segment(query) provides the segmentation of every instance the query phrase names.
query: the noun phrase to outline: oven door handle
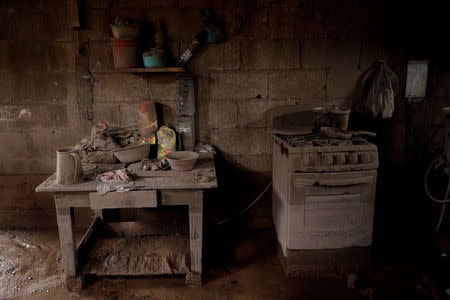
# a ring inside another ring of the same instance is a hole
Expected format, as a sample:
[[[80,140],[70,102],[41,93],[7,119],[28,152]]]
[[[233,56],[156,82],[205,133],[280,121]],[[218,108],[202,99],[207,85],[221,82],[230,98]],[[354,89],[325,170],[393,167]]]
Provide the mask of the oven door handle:
[[[363,177],[351,178],[347,178],[331,179],[333,178],[327,179],[319,179],[316,184],[320,186],[343,186],[352,185],[367,184],[373,182],[374,180],[373,176],[361,176]]]

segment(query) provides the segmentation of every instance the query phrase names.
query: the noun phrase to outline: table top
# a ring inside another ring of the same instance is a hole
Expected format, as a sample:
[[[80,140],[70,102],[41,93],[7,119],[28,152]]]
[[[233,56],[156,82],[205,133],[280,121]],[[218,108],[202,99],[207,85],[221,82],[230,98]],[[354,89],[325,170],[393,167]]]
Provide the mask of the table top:
[[[176,171],[172,170],[164,171],[144,171],[139,174],[146,177],[138,177],[135,181],[133,189],[137,190],[156,189],[200,189],[217,188],[217,183],[216,170],[214,162],[214,156],[210,153],[201,153],[194,169],[190,171]],[[87,180],[79,184],[61,185],[56,183],[56,173],[54,173],[43,182],[36,188],[36,192],[96,192],[97,182],[94,180]]]

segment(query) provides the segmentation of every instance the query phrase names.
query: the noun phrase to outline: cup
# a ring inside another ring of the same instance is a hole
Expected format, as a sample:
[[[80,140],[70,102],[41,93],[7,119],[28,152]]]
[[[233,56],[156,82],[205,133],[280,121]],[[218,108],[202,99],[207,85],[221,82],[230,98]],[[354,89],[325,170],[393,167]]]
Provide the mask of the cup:
[[[56,183],[64,185],[69,184],[75,184],[80,182],[84,179],[84,175],[80,157],[79,157],[77,149],[73,147],[63,147],[56,150],[57,159],[56,178]]]

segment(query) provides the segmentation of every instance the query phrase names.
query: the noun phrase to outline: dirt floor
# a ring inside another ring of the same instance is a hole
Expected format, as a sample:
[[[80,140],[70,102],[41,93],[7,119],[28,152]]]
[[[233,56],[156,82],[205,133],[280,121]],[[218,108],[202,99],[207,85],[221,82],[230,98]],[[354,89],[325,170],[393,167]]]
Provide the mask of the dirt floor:
[[[274,231],[260,231],[246,235],[232,247],[232,259],[216,257],[210,265],[205,284],[200,288],[186,288],[184,277],[113,277],[93,278],[89,280],[85,289],[80,294],[65,291],[62,263],[60,256],[58,235],[56,230],[0,230],[0,298],[27,299],[350,299],[415,299],[416,283],[414,270],[398,266],[381,269],[370,275],[371,279],[367,286],[373,288],[375,297],[370,298],[367,292],[347,288],[347,276],[324,279],[285,278],[276,253]]]

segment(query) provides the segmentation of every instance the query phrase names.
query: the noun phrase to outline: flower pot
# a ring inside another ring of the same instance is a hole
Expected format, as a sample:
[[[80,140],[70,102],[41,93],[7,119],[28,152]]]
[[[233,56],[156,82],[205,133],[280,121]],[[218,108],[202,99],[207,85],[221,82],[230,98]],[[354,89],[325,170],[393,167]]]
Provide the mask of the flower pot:
[[[114,66],[116,69],[121,68],[135,68],[137,65],[137,45],[135,40],[129,39],[114,39],[111,41],[114,59]]]

